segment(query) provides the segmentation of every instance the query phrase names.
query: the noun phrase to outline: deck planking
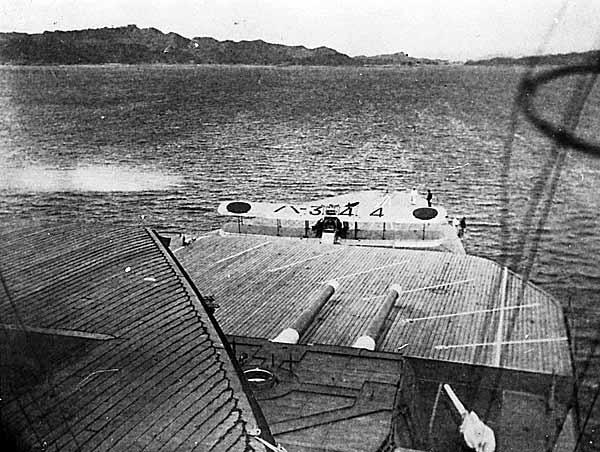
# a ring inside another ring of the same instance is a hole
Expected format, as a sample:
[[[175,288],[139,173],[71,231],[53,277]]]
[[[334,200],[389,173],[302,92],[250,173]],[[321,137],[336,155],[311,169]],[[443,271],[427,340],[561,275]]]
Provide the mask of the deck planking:
[[[235,366],[222,343],[222,337],[193,287],[152,231],[139,228],[113,228],[91,225],[0,229],[0,268],[7,287],[0,290],[0,315],[5,343],[13,360],[2,365],[12,373],[2,376],[1,421],[24,447],[48,450],[226,450],[265,450],[248,432],[259,425]],[[66,340],[71,346],[68,351],[63,345]],[[18,381],[18,375],[29,376]],[[45,360],[44,353],[54,358]]]
[[[571,364],[568,341],[561,305],[548,294],[509,271],[506,277],[505,301],[501,299],[502,267],[492,261],[473,256],[440,252],[319,244],[309,240],[232,234],[215,234],[177,251],[176,256],[201,292],[213,295],[219,305],[215,315],[226,334],[271,339],[298,317],[325,282],[336,279],[341,287],[327,303],[302,337],[300,342],[350,347],[364,329],[383,301],[387,288],[398,283],[403,289],[387,319],[376,350],[401,353],[410,356],[552,374],[571,375]]]

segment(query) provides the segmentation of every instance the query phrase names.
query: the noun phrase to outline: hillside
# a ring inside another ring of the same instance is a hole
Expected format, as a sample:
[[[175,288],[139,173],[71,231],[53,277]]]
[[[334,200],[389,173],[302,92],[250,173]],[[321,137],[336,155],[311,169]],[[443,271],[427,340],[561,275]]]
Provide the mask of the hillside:
[[[92,64],[115,63],[137,64],[142,63],[198,63],[221,64],[310,65],[349,65],[356,64],[350,57],[325,47],[310,49],[300,46],[289,46],[267,43],[262,40],[234,42],[201,37],[189,39],[174,33],[165,34],[154,28],[141,29],[134,25],[125,27],[67,31],[45,32],[41,34],[9,33],[0,33],[0,64]]]
[[[445,64],[445,61],[410,57],[402,52],[387,55],[350,57],[331,48],[321,47],[310,49],[303,46],[290,46],[270,43],[260,40],[235,42],[230,40],[219,41],[210,37],[197,37],[189,39],[175,33],[164,33],[154,28],[141,29],[133,24],[125,27],[46,32],[39,34],[13,33],[0,33],[0,64],[36,65],[49,64],[101,64],[112,63],[137,64],[168,63],[278,65],[300,65],[353,66]]]
[[[522,65],[526,66],[543,65],[571,65],[584,64],[600,60],[600,51],[595,50],[584,52],[576,52],[564,54],[554,54],[534,56],[528,56],[516,58],[506,57],[497,57],[489,59],[479,60],[470,60],[465,63],[467,65]]]
[[[392,54],[386,54],[374,56],[358,56],[353,59],[361,65],[407,65],[448,64],[448,62],[443,60],[435,60],[431,59],[410,57],[405,52],[399,52]]]

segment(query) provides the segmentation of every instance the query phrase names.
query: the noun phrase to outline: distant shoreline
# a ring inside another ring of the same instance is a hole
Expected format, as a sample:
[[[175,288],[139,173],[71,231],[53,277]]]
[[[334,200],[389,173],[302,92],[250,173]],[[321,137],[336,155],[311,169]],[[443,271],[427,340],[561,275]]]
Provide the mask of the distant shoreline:
[[[476,60],[467,60],[464,64],[468,66],[550,66],[569,65],[584,64],[593,61],[597,61],[600,57],[600,50],[592,50],[584,52],[574,52],[563,54],[557,54],[539,55],[519,57],[497,57],[488,59]]]
[[[430,68],[455,67],[465,67],[464,63],[450,63],[442,65],[421,64],[409,65],[342,65],[338,66],[332,65],[317,65],[295,64],[286,65],[282,64],[273,65],[259,64],[195,63],[104,63],[92,64],[88,63],[74,64],[48,63],[30,64],[0,63],[0,68],[66,68],[70,67],[79,68],[108,68],[112,67],[116,68],[121,67],[125,68],[142,67],[197,67],[216,68],[220,67],[235,68],[279,68],[283,69],[290,68],[315,68],[338,69],[407,69]]]
[[[135,24],[123,27],[90,29],[69,31],[49,31],[37,34],[17,33],[0,33],[0,64],[28,65],[119,64],[225,64],[322,66],[405,65],[436,65],[449,63],[444,60],[412,57],[403,52],[381,55],[352,57],[327,47],[307,48],[300,45],[291,46],[271,43],[260,40],[234,42],[230,40],[220,41],[210,37],[195,37],[190,39],[171,32],[166,34],[155,28],[140,29]]]
[[[300,45],[291,46],[266,42],[262,40],[242,41],[237,42],[230,40],[220,41],[210,37],[195,37],[190,39],[172,32],[166,34],[155,28],[138,28],[135,24],[122,27],[90,29],[69,31],[49,31],[37,34],[17,33],[0,33],[0,65],[27,66],[136,65],[212,65],[274,67],[312,66],[317,67],[411,67],[459,65],[470,66],[524,66],[584,64],[600,58],[600,50],[559,54],[516,57],[499,57],[461,61],[452,61],[410,56],[401,50],[395,53],[370,56],[350,56],[328,47],[307,48]]]

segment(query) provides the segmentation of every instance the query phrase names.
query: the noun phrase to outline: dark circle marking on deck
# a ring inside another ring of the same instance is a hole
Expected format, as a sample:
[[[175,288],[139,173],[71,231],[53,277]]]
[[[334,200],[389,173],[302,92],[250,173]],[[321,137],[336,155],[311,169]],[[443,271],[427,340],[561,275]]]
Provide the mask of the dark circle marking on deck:
[[[418,208],[414,210],[413,211],[413,216],[421,220],[429,220],[434,218],[438,215],[438,211],[436,209],[428,207],[424,207],[422,208]]]
[[[234,202],[230,202],[226,207],[227,211],[239,214],[246,213],[251,210],[251,205],[246,202],[236,201]]]

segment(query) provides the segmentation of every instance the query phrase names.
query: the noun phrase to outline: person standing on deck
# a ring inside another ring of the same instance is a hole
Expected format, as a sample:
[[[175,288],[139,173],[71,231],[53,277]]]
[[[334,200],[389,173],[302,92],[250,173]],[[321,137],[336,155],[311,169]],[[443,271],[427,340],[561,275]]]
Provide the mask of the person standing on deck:
[[[415,187],[413,187],[410,194],[410,203],[414,205],[414,203],[415,205],[417,200],[418,194]]]
[[[466,230],[466,218],[464,217],[463,216],[460,220],[459,225],[460,227],[458,235],[461,239],[462,238]]]
[[[432,191],[428,189],[427,192],[427,196],[426,198],[428,203],[428,207],[431,207],[432,203],[432,200],[433,196],[431,192]]]

